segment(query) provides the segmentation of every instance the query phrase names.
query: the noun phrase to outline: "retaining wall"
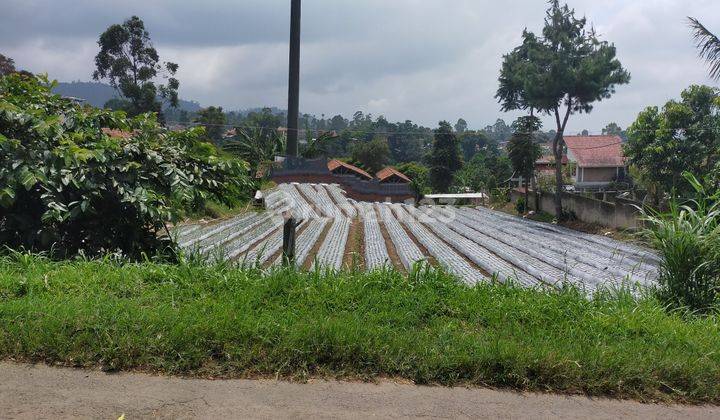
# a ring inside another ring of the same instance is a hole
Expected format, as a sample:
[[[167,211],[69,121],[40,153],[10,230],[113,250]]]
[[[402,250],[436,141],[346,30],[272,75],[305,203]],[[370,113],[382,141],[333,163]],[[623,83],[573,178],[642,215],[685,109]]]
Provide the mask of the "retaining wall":
[[[641,227],[638,210],[634,206],[640,203],[615,197],[612,202],[599,200],[570,193],[562,193],[562,202],[563,210],[573,214],[581,221],[614,228],[636,230]],[[540,210],[551,214],[555,213],[554,203],[555,193],[544,192],[537,194]],[[510,195],[513,202],[525,195],[519,191],[513,190]],[[530,209],[538,208],[535,203],[535,194],[530,191],[529,198]]]

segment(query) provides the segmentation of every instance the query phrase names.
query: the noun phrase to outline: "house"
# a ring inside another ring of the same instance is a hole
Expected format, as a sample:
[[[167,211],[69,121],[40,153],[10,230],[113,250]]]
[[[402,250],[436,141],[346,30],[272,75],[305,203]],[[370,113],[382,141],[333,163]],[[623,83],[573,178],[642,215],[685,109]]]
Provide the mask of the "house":
[[[339,160],[337,159],[333,159],[328,162],[327,167],[330,172],[336,175],[353,175],[366,180],[372,180],[373,178],[370,174],[363,170],[355,166]]]
[[[586,136],[565,136],[564,140],[567,147],[567,160],[573,164],[572,177],[577,188],[593,189],[607,187],[611,182],[627,180],[627,162],[622,150],[622,140],[619,136],[601,135],[590,135]]]
[[[391,184],[409,184],[411,181],[407,176],[392,167],[387,167],[377,172],[376,177],[380,183]]]
[[[546,154],[545,154],[538,159],[535,164],[535,171],[540,175],[550,175],[555,173],[555,158],[551,152]],[[563,155],[562,160],[562,166],[566,166],[568,162],[568,158],[567,155]]]

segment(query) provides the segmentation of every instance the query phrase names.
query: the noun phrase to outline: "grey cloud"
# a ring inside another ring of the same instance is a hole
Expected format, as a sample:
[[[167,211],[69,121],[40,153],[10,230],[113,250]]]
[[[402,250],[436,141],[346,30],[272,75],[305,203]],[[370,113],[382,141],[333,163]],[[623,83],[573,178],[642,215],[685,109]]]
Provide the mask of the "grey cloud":
[[[536,0],[509,0],[504,2],[467,0],[303,0],[302,107],[303,112],[349,115],[357,109],[398,119],[408,119],[431,125],[442,119],[465,118],[476,128],[502,117],[510,121],[515,114],[501,114],[494,97],[501,57],[519,42],[522,28],[539,31],[547,2]],[[4,0],[0,20],[0,52],[13,56],[19,66],[64,80],[87,80],[92,72],[92,59],[97,50],[96,41],[101,30],[134,14],[142,17],[162,58],[180,63],[181,96],[209,105],[239,108],[263,105],[285,106],[289,0],[217,0],[213,1],[129,0]],[[688,15],[698,16],[710,27],[720,31],[720,5],[711,0],[570,0],[571,6],[590,20],[605,39],[616,44],[620,58],[633,75],[631,85],[619,87],[616,96],[598,104],[592,114],[573,117],[569,130],[598,130],[611,120],[627,126],[646,105],[663,103],[691,83],[708,83],[704,65],[698,60],[684,18]]]

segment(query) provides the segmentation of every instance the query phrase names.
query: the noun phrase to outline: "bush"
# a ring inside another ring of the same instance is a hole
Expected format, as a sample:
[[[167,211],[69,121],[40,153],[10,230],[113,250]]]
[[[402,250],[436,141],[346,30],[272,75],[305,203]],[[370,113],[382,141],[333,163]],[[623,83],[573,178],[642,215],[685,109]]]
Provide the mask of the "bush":
[[[527,208],[526,202],[524,197],[521,197],[516,201],[515,208],[518,214],[523,214],[526,212]]]
[[[650,237],[654,246],[659,250],[662,258],[659,280],[660,284],[659,297],[672,308],[686,308],[697,313],[705,313],[716,310],[720,296],[720,202],[718,192],[713,196],[709,196],[693,175],[685,174],[685,178],[691,183],[697,192],[697,198],[681,206],[676,199],[670,201],[670,210],[666,213],[644,210],[644,218],[648,225],[646,232]]]
[[[21,247],[34,250],[52,250],[54,256],[65,256],[83,252],[87,255],[116,250],[137,258],[142,252],[154,252],[164,245],[158,235],[165,230],[166,223],[176,220],[181,211],[200,206],[210,199],[231,205],[251,191],[245,162],[219,156],[213,145],[201,141],[204,132],[201,128],[178,132],[169,131],[159,125],[154,114],[146,114],[130,119],[123,113],[84,107],[51,93],[52,86],[46,79],[11,75],[0,79],[0,243],[16,248]]]

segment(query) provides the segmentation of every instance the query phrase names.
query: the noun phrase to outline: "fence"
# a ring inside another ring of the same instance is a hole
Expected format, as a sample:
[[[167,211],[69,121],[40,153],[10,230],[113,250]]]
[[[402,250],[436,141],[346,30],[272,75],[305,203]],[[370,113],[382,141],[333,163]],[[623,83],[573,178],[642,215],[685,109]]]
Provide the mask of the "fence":
[[[642,227],[638,209],[634,206],[641,204],[638,202],[616,197],[611,201],[605,201],[570,193],[562,193],[562,205],[565,212],[574,214],[577,219],[583,222],[596,224],[613,228],[636,230]],[[552,214],[556,213],[554,204],[555,194],[548,192],[538,192],[539,210]],[[538,208],[535,202],[536,194],[529,192],[529,206],[532,210]],[[522,192],[513,189],[511,196],[513,202],[524,196]]]

